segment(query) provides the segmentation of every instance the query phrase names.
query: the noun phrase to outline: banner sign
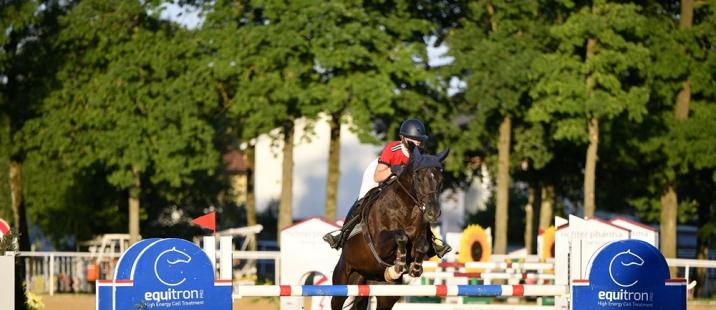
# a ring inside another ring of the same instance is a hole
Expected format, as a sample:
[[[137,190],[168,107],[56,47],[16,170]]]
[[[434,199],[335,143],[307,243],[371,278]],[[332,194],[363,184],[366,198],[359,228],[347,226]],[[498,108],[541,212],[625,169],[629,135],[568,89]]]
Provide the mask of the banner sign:
[[[600,249],[590,263],[588,279],[572,281],[572,309],[591,309],[598,310],[617,309],[621,310],[642,309],[686,310],[686,281],[682,279],[669,279],[669,270],[665,259],[658,249],[646,242],[639,240],[623,240],[612,242]]]
[[[215,273],[209,258],[201,248],[184,239],[145,239],[134,244],[120,257],[112,280],[97,280],[97,309],[107,310],[128,309],[195,309],[232,310],[232,280],[215,280]]]

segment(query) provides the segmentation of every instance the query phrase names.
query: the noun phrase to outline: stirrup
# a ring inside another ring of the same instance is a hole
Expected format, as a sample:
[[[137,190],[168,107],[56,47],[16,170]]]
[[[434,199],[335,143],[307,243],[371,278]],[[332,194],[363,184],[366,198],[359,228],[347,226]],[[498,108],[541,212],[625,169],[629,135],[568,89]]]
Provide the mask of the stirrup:
[[[334,249],[338,249],[340,246],[341,234],[337,235],[339,236],[334,236],[330,233],[327,234],[323,236],[323,240],[328,243],[330,247]]]

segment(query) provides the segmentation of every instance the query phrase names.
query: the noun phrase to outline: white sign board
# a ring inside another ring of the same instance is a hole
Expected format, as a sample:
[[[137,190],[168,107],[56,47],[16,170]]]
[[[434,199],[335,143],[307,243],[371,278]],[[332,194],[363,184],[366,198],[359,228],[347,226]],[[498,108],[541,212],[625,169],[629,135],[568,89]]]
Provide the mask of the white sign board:
[[[616,217],[618,218],[611,219],[610,223],[617,226],[631,230],[630,239],[642,240],[652,245],[657,248],[659,248],[659,235],[657,230],[649,226],[627,219],[628,218]]]
[[[592,256],[601,247],[613,241],[629,239],[629,230],[619,227],[598,219],[593,219],[584,220],[578,217],[570,215],[569,219],[570,243],[570,280],[581,279],[588,279],[588,265],[591,260]]]
[[[307,284],[316,285],[330,285],[334,268],[340,256],[340,251],[331,248],[322,238],[325,234],[341,228],[335,224],[319,218],[311,218],[282,230],[280,245],[281,252],[280,269],[280,285],[303,285]],[[281,297],[281,310],[294,309],[299,310],[304,308],[304,297]],[[330,297],[324,296],[310,298],[311,309],[317,310],[330,308]]]
[[[3,279],[0,283],[0,309],[14,309],[15,307],[14,303],[15,293],[14,281],[15,277],[15,260],[14,253],[9,253],[9,255],[4,256],[0,256],[0,273]]]
[[[568,266],[569,262],[569,224],[563,224],[556,227],[555,236],[555,255],[554,259],[555,271],[555,285],[568,285],[569,281],[569,274],[568,276],[569,268]]]

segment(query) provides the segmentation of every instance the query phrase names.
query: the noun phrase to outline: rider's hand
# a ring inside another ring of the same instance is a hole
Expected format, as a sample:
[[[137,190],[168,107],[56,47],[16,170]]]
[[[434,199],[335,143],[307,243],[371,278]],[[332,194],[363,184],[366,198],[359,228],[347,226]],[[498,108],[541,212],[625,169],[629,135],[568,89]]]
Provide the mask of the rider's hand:
[[[390,167],[391,171],[394,175],[400,175],[400,174],[404,168],[404,165],[394,165]]]

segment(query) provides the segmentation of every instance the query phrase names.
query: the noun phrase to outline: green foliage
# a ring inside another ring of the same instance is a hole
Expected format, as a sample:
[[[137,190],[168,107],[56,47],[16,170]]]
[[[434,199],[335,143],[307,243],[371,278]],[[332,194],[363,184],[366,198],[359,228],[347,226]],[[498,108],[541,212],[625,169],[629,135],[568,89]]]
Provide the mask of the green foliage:
[[[714,0],[697,2],[692,29],[678,30],[678,6],[655,1],[551,1],[516,3],[508,1],[277,1],[179,1],[203,7],[206,19],[199,29],[186,29],[157,17],[162,1],[117,2],[89,0],[75,2],[41,1],[4,1],[0,8],[0,114],[0,167],[6,167],[11,158],[22,161],[28,218],[57,241],[71,234],[82,240],[98,233],[125,230],[128,194],[141,197],[146,236],[198,233],[186,221],[211,209],[221,213],[226,225],[239,225],[245,221],[239,207],[225,197],[230,179],[221,171],[219,154],[303,116],[313,120],[320,112],[351,118],[352,128],[365,143],[391,139],[403,119],[416,116],[427,123],[432,140],[428,148],[452,148],[447,166],[451,179],[463,177],[467,155],[479,154],[493,167],[498,124],[504,116],[511,116],[513,126],[512,163],[529,163],[528,170],[515,169],[513,179],[555,185],[559,199],[580,200],[586,121],[594,116],[601,121],[598,174],[598,203],[619,212],[635,210],[647,220],[658,220],[659,198],[665,184],[677,184],[682,222],[711,209],[716,175],[716,17]],[[455,62],[437,69],[429,66],[425,46],[434,34],[435,44],[445,41]],[[690,112],[687,121],[674,122],[674,100],[685,78],[692,82]],[[0,217],[11,218],[7,173],[0,173]],[[510,219],[512,227],[521,227],[522,190],[514,186]],[[267,238],[275,237],[275,210],[269,209],[261,219]],[[466,83],[453,97],[446,94],[453,77]],[[595,39],[593,54],[586,58],[587,40]],[[521,229],[511,229],[510,240],[521,240]],[[139,182],[141,191],[131,189]]]
[[[172,36],[179,29],[152,19],[144,13],[146,9],[138,3],[126,2],[117,5],[101,1],[83,1],[61,22],[64,28],[58,43],[63,49],[63,65],[58,74],[63,86],[47,97],[43,118],[27,126],[33,146],[48,155],[48,160],[59,160],[69,166],[84,168],[99,164],[107,171],[109,183],[120,189],[126,189],[134,185],[133,168],[143,173],[151,173],[150,181],[155,184],[165,182],[175,187],[192,182],[192,171],[210,171],[216,166],[218,156],[212,145],[213,128],[201,117],[217,103],[196,95],[190,86],[193,80],[191,51],[182,47],[182,35]],[[106,17],[95,18],[98,14]]]
[[[11,229],[8,233],[3,235],[0,239],[0,256],[6,255],[6,252],[14,252],[18,251],[17,242],[19,235],[15,230]]]
[[[647,219],[656,221],[661,208],[659,198],[666,185],[675,183],[679,201],[679,222],[694,220],[698,208],[708,208],[713,202],[713,195],[694,192],[694,188],[712,188],[716,178],[716,154],[713,137],[716,130],[714,119],[716,94],[713,90],[716,83],[713,47],[716,40],[714,33],[716,26],[713,21],[716,2],[711,1],[694,7],[694,25],[688,29],[678,28],[679,20],[674,17],[678,12],[678,8],[673,8],[656,3],[651,5],[646,13],[650,24],[645,41],[650,49],[653,61],[649,69],[651,98],[648,106],[650,112],[639,130],[633,132],[633,137],[627,138],[628,143],[637,149],[637,160],[628,164],[642,168],[644,175],[640,176],[642,190],[635,193],[631,203]],[[678,92],[683,88],[683,81],[688,79],[691,83],[689,114],[686,120],[676,121],[674,114],[674,108]]]
[[[520,145],[517,149],[516,160],[529,159],[538,161],[540,166],[544,166],[549,160],[550,155],[545,140],[538,141],[531,139],[543,134],[544,128],[524,122],[522,116],[532,103],[528,95],[529,90],[533,87],[529,74],[532,62],[540,55],[547,33],[547,22],[539,12],[540,2],[530,2],[524,5],[515,5],[507,1],[473,1],[463,5],[464,17],[460,19],[457,27],[449,32],[446,41],[450,48],[449,53],[455,57],[454,63],[446,68],[447,74],[461,79],[466,84],[463,90],[452,98],[456,105],[452,118],[446,123],[453,123],[458,118],[460,125],[448,135],[452,149],[452,160],[448,162],[447,168],[454,173],[464,171],[464,155],[477,151],[489,157],[496,153],[497,137],[497,129],[504,116],[512,116],[516,142]]]
[[[647,26],[646,20],[640,13],[640,7],[635,4],[624,4],[605,1],[595,1],[590,5],[579,8],[562,23],[551,28],[551,34],[558,43],[555,50],[545,53],[532,64],[533,78],[538,82],[530,92],[535,101],[527,116],[530,121],[550,123],[555,127],[553,134],[556,139],[565,139],[577,142],[587,142],[586,121],[592,117],[609,120],[625,112],[633,121],[640,121],[646,112],[646,103],[648,99],[648,89],[646,83],[649,60],[649,51],[641,41],[645,34]],[[587,58],[585,48],[588,39],[596,40],[594,54]],[[593,78],[593,85],[588,85],[587,78]]]

